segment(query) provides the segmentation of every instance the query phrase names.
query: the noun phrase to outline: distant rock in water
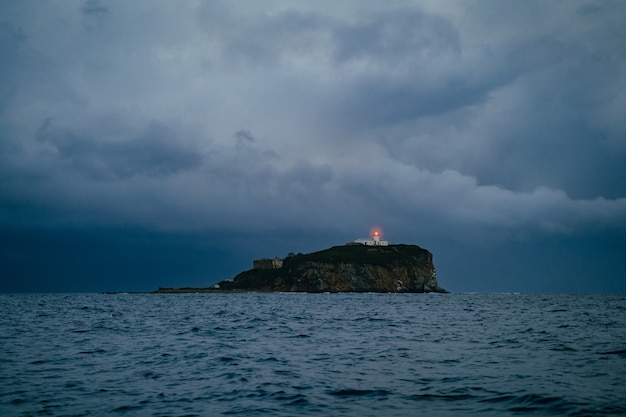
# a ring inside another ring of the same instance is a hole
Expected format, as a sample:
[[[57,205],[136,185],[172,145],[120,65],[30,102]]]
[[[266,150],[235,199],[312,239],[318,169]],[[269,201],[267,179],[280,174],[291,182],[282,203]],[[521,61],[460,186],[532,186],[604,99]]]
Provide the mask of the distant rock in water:
[[[217,291],[270,291],[293,292],[401,292],[406,293],[447,292],[438,285],[431,252],[414,245],[369,246],[356,244],[349,244],[344,246],[337,246],[314,253],[293,255],[284,259],[281,267],[270,269],[253,269],[240,273],[233,279],[220,282],[212,288]],[[163,288],[164,292],[173,292]]]

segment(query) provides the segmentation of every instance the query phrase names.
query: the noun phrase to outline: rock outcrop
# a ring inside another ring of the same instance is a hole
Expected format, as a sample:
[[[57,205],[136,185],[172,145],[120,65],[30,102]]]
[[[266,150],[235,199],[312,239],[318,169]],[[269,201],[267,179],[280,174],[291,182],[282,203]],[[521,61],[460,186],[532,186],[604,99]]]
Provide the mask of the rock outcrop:
[[[252,269],[238,274],[234,279],[223,281],[212,288],[218,291],[273,291],[296,292],[403,292],[412,293],[435,292],[447,292],[438,285],[431,252],[413,245],[366,246],[350,245],[338,246],[314,253],[290,256],[284,259],[282,268],[274,269]]]

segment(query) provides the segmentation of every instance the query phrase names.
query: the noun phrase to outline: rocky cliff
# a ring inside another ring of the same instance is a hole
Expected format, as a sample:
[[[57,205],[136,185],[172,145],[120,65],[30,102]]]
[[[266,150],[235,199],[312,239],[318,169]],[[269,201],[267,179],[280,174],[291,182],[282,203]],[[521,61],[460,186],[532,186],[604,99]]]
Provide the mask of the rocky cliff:
[[[347,245],[333,247],[325,250],[308,254],[300,254],[285,258],[281,269],[252,269],[238,274],[234,279],[220,282],[213,288],[222,291],[346,292],[408,292],[412,293],[433,292],[446,292],[437,282],[435,269],[430,252],[415,245],[366,246],[360,245]]]

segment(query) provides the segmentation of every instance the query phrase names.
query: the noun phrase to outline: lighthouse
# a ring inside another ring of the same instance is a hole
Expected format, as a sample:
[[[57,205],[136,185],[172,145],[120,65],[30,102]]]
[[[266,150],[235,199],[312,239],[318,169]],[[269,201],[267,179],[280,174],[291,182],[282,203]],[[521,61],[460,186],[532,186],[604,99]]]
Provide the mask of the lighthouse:
[[[372,239],[362,238],[357,239],[353,242],[356,243],[361,244],[367,246],[388,246],[389,244],[387,240],[381,240],[381,234],[379,230],[374,230],[372,234]]]

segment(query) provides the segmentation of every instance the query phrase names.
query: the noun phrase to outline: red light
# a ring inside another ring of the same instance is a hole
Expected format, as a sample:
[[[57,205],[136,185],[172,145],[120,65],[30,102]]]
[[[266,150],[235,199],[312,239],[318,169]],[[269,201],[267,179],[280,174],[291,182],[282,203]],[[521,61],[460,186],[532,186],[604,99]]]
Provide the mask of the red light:
[[[375,236],[379,236],[380,233],[378,231],[374,231],[373,235]]]

